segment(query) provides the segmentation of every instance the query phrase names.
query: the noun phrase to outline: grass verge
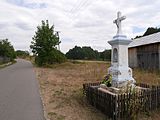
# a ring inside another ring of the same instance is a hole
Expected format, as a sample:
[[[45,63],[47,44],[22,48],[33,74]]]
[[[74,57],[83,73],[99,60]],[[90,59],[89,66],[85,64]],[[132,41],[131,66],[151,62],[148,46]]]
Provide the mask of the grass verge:
[[[2,64],[0,64],[0,69],[4,68],[11,65],[16,63],[16,60],[14,60],[14,61]]]

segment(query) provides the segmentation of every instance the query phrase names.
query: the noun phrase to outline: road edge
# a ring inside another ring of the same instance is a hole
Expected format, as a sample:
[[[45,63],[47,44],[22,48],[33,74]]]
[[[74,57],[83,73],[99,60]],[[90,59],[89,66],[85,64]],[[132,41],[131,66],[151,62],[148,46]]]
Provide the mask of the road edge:
[[[16,61],[12,61],[14,62],[10,62],[0,65],[0,69],[7,67],[16,63]]]
[[[38,78],[35,79],[37,80],[38,83],[38,89],[39,89],[40,98],[42,103],[43,115],[44,115],[44,118],[45,120],[51,120],[48,118],[48,116],[47,116],[47,112],[46,112],[45,103],[44,103],[43,96],[41,92],[40,82],[39,81]],[[34,70],[35,70],[35,66],[34,66]],[[36,77],[37,77],[37,76]]]

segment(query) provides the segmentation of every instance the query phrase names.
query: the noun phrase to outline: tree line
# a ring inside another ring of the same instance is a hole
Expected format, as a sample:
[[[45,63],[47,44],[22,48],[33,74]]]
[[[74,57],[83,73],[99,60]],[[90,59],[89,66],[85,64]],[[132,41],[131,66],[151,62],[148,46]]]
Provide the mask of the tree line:
[[[18,50],[16,51],[16,55],[19,59],[20,58],[24,59],[30,56],[29,52],[25,50],[26,51],[22,50]]]
[[[66,54],[67,59],[73,59],[88,60],[110,60],[111,58],[111,50],[104,50],[103,52],[99,52],[96,50],[94,50],[90,47],[85,46],[83,47],[75,46],[75,47],[69,50]]]
[[[0,42],[0,64],[1,64],[14,61],[15,58],[17,57],[21,58],[25,58],[29,56],[29,52],[28,51],[18,50],[16,52],[13,46],[8,40],[9,39],[1,39]]]
[[[142,37],[153,34],[159,32],[160,32],[160,28],[154,27],[156,28],[152,27],[149,27],[145,32],[144,34],[140,36],[136,36],[134,39]]]

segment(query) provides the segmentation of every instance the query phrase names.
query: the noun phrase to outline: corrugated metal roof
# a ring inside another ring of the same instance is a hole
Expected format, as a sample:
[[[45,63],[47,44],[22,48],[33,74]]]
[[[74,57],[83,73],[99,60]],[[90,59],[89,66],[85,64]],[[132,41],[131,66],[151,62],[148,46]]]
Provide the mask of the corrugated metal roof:
[[[133,47],[144,45],[155,43],[159,43],[158,42],[160,43],[160,32],[156,33],[150,35],[135,39],[136,40],[132,40],[134,41],[130,43],[128,47],[130,48]]]

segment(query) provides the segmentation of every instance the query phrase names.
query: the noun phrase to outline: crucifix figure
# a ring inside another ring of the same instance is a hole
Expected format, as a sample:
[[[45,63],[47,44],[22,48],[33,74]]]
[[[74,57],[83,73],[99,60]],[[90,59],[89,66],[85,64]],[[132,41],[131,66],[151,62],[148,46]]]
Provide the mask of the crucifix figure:
[[[121,22],[121,21],[126,19],[126,16],[121,16],[121,12],[118,12],[117,15],[117,19],[112,22],[115,23],[117,26],[117,35],[122,35]]]

